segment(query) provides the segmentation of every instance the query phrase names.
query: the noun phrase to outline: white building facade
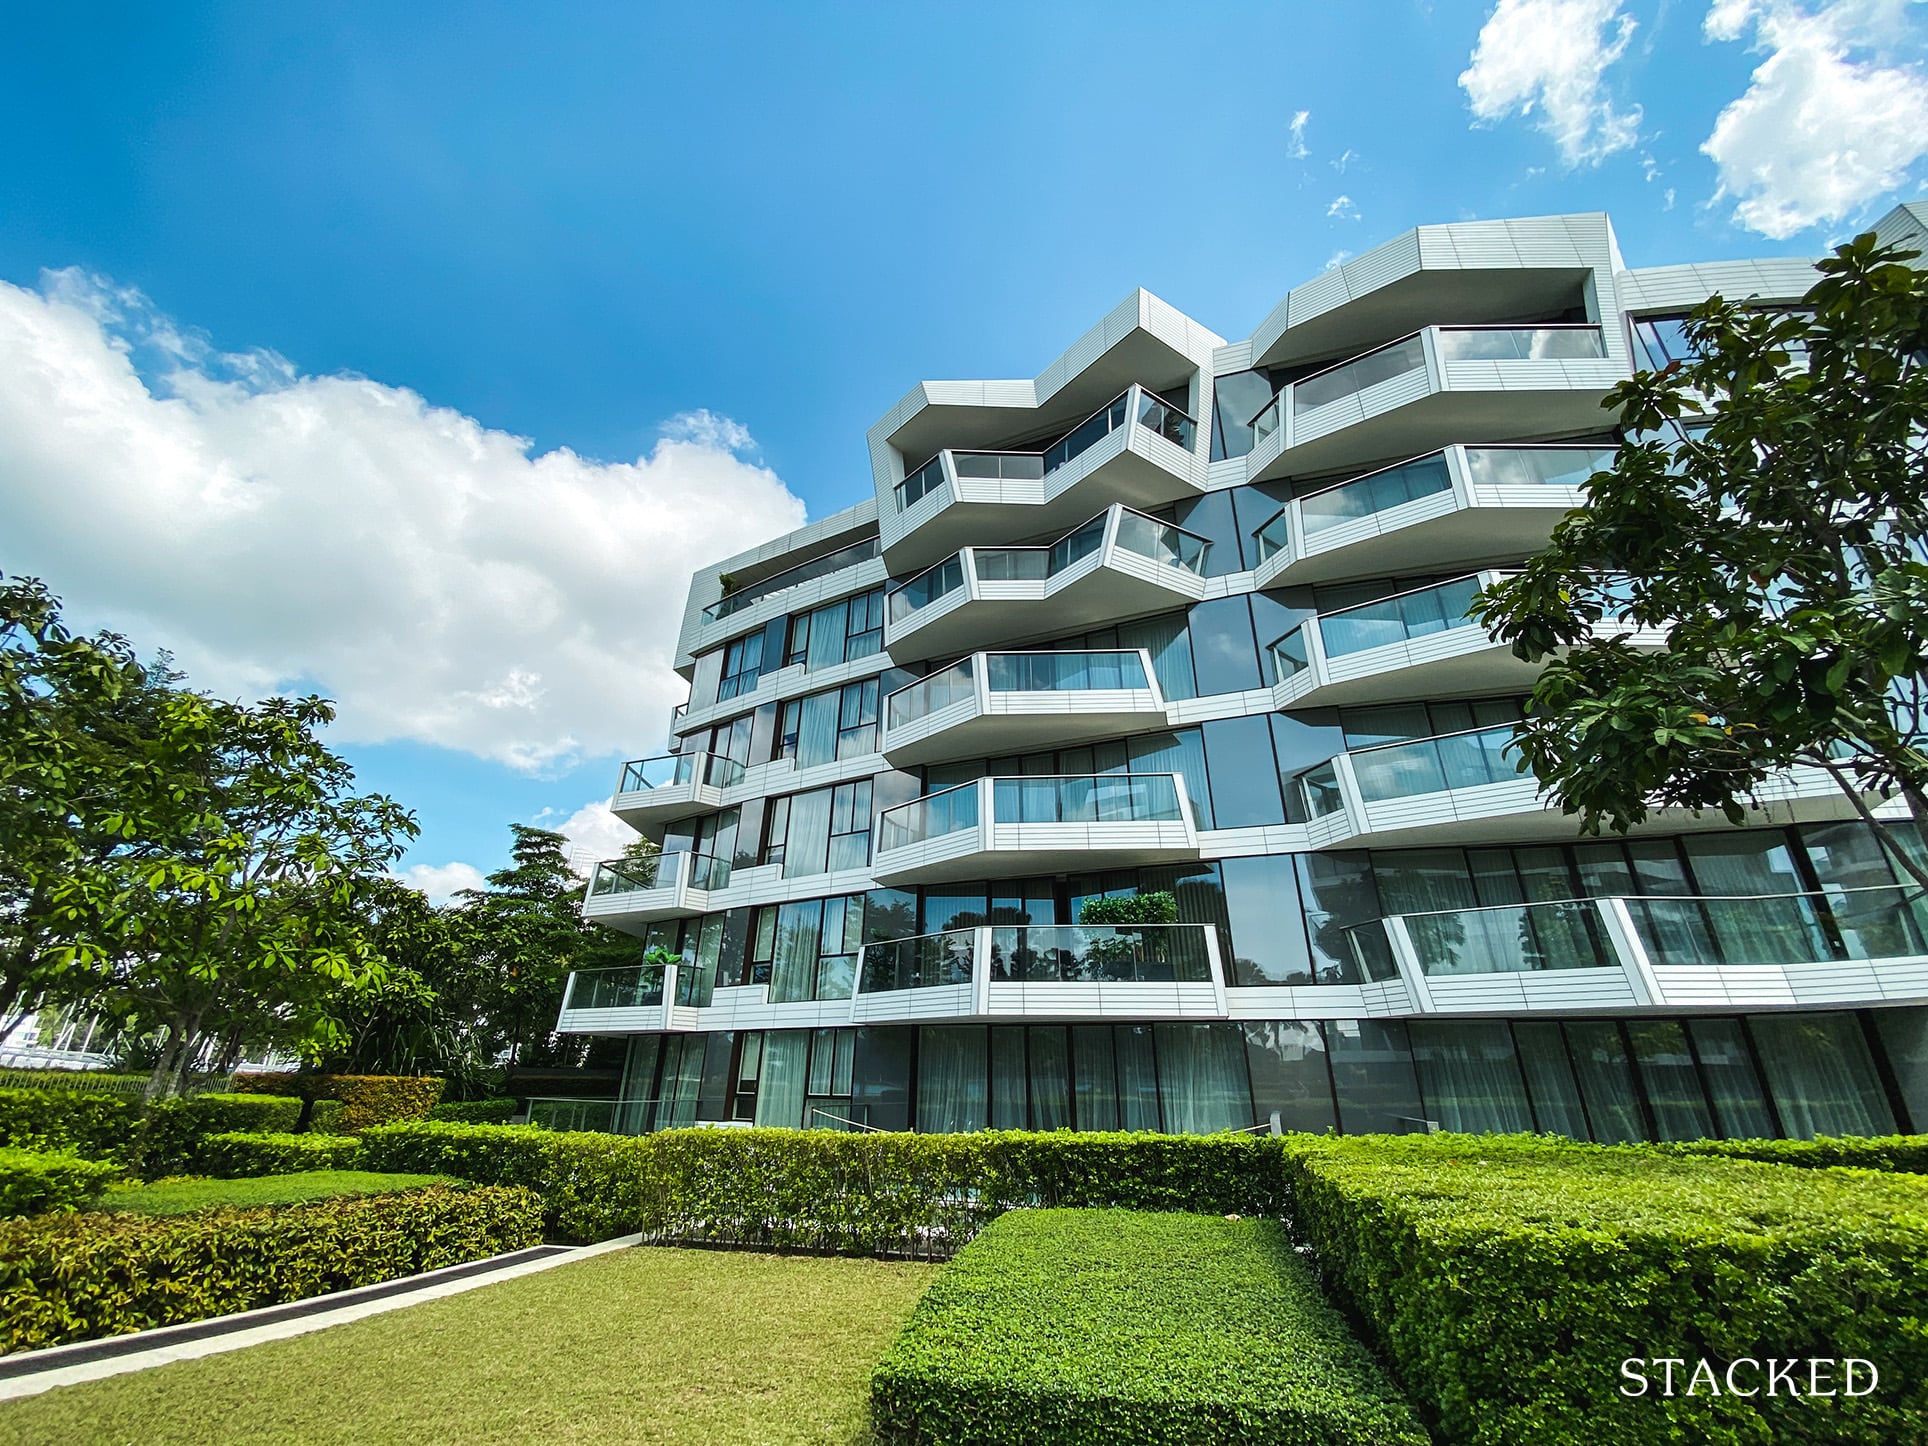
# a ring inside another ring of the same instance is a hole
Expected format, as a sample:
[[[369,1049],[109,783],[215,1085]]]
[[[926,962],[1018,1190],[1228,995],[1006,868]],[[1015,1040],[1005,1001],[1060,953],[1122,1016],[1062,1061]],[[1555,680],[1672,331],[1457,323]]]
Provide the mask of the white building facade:
[[[676,659],[692,690],[663,755],[626,766],[612,807],[665,852],[598,868],[584,910],[659,961],[574,976],[558,1028],[629,1039],[622,1096],[575,1122],[630,1131],[704,1122],[898,1130],[1053,1129],[1546,1130],[1597,1140],[1873,1134],[1928,1128],[1928,912],[1829,778],[1786,776],[1738,828],[1712,816],[1658,815],[1628,837],[1583,838],[1503,753],[1534,672],[1464,616],[1474,590],[1536,550],[1617,447],[1608,389],[1680,347],[1676,318],[1712,293],[1788,304],[1815,279],[1809,261],[1782,260],[1628,269],[1604,214],[1423,226],[1292,291],[1247,339],[1227,342],[1146,292],[1135,293],[1032,380],[920,383],[868,433],[876,498],[695,574]],[[1920,232],[1919,207],[1884,220],[1885,235]]]

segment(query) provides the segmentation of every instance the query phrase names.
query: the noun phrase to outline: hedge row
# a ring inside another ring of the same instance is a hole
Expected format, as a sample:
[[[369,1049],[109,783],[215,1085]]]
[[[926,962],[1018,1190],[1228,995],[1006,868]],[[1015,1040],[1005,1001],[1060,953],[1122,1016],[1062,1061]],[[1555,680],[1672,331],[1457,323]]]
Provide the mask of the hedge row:
[[[650,1239],[927,1256],[948,1255],[995,1216],[1014,1206],[1075,1206],[1277,1215],[1284,1201],[1279,1142],[1240,1135],[1196,1136],[990,1132],[962,1135],[776,1130],[680,1130],[640,1136],[553,1132],[531,1127],[417,1123],[364,1132],[362,1169],[450,1175],[483,1182],[530,1185],[543,1195],[553,1236],[585,1242],[638,1231]]]
[[[1928,1135],[1876,1137],[1819,1137],[1809,1140],[1706,1140],[1668,1144],[1656,1147],[1665,1153],[1738,1158],[1813,1168],[1844,1166],[1928,1175]]]
[[[0,1342],[9,1353],[196,1320],[375,1283],[531,1246],[540,1241],[540,1202],[522,1189],[438,1186],[404,1193],[350,1197],[278,1208],[204,1211],[176,1216],[59,1215],[0,1222]]]
[[[440,1103],[434,1106],[426,1117],[432,1121],[485,1124],[506,1124],[518,1111],[518,1101],[513,1098],[491,1098],[476,1101]]]
[[[236,1093],[284,1096],[319,1106],[322,1101],[339,1101],[341,1113],[328,1121],[327,1128],[341,1132],[356,1132],[379,1124],[424,1119],[439,1100],[445,1084],[440,1078],[274,1073],[235,1076],[232,1087]]]
[[[141,1171],[148,1178],[201,1171],[199,1155],[204,1141],[212,1135],[234,1132],[293,1132],[301,1115],[300,1101],[252,1095],[209,1094],[157,1102],[150,1106],[144,1120],[138,1158]]]
[[[1017,1212],[1001,1217],[959,1254],[933,1283],[871,1378],[872,1417],[886,1439],[955,1443],[1167,1443],[1171,1446],[1210,1446],[1214,1443],[1300,1443],[1313,1446],[1425,1446],[1429,1439],[1411,1409],[1330,1306],[1276,1222],[1181,1214],[1062,1210]]]
[[[134,1162],[141,1136],[141,1101],[106,1092],[74,1092],[37,1088],[0,1088],[0,1146],[47,1151],[67,1151],[92,1159]]]
[[[354,1169],[358,1166],[362,1142],[357,1136],[316,1134],[231,1132],[211,1135],[200,1141],[194,1155],[194,1169],[199,1173],[225,1179],[290,1174],[309,1171]]]
[[[1295,1221],[1335,1296],[1359,1317],[1407,1390],[1449,1443],[1620,1446],[1689,1441],[1727,1446],[1772,1442],[1889,1443],[1918,1439],[1928,1404],[1928,1274],[1928,1181],[1911,1175],[1785,1167],[1521,1138],[1443,1135],[1320,1142],[1286,1152]],[[1880,1387],[1860,1397],[1840,1394],[1848,1357],[1874,1362]],[[1800,1396],[1769,1389],[1763,1362],[1796,1361]],[[1837,1394],[1809,1395],[1811,1358],[1827,1360],[1819,1385]],[[1662,1392],[1663,1358],[1680,1361],[1671,1398]],[[1711,1373],[1690,1396],[1685,1389],[1703,1359]]]
[[[0,1147],[0,1216],[19,1216],[91,1206],[108,1184],[124,1172],[116,1163],[87,1160],[71,1153],[35,1151]]]

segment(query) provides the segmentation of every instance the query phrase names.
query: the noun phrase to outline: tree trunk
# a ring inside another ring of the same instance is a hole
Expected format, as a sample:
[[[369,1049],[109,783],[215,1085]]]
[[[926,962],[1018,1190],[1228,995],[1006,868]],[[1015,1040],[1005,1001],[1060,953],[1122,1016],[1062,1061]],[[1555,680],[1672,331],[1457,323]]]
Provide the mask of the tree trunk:
[[[1879,819],[1869,807],[1864,796],[1842,769],[1832,759],[1823,759],[1820,764],[1833,778],[1849,799],[1858,814],[1873,830],[1879,843],[1904,873],[1923,889],[1928,889],[1928,868],[1911,855],[1885,822]],[[1922,802],[1918,791],[1904,786],[1904,793],[1921,818]]]

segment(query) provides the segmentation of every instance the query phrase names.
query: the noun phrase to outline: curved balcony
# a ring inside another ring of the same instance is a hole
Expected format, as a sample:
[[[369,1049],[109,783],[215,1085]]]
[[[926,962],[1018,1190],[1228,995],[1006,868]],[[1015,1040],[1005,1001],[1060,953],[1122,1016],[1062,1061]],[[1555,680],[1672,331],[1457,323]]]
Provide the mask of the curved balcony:
[[[642,832],[720,808],[722,790],[738,785],[744,779],[744,766],[735,760],[707,753],[682,753],[632,761],[624,765],[611,806],[613,812],[626,823]]]
[[[1584,487],[1593,473],[1611,468],[1616,451],[1613,447],[1577,446],[1476,447],[1455,445],[1294,499],[1255,533],[1261,559],[1254,578],[1259,587],[1320,582],[1345,577],[1470,565],[1495,557],[1529,555],[1545,548],[1554,525],[1568,512],[1585,504]]]
[[[1153,393],[1134,385],[1047,449],[1039,451],[942,450],[899,483],[879,511],[885,558],[895,572],[923,566],[969,541],[993,543],[1029,537],[1072,525],[1108,503],[1119,502],[1143,508],[1158,507],[1203,489],[1205,468],[1196,451],[1198,428],[1194,420]]]
[[[912,883],[1185,861],[1199,857],[1198,834],[1182,774],[1109,774],[1103,775],[995,777],[956,786],[888,810],[879,816],[872,873],[880,884]]]
[[[1248,482],[1318,472],[1388,455],[1415,455],[1436,449],[1466,435],[1555,435],[1600,429],[1607,421],[1601,405],[1609,389],[1626,375],[1626,364],[1609,356],[1599,327],[1590,325],[1551,325],[1526,327],[1433,326],[1289,384],[1252,421],[1255,443],[1245,462]]]
[[[1005,548],[967,547],[893,589],[886,598],[885,641],[893,655],[946,656],[1047,631],[1068,632],[1199,601],[1206,591],[1204,570],[1211,543],[1201,537],[1123,506],[1112,506],[1048,546]],[[1048,615],[1035,604],[1051,601]]]
[[[895,768],[952,758],[1008,754],[1162,728],[1168,723],[1165,703],[1145,650],[979,652],[885,697],[881,751]]]
[[[732,870],[730,861],[687,851],[656,855],[644,860],[611,860],[596,864],[582,909],[586,918],[619,930],[641,935],[652,922],[707,913],[711,907],[710,894],[728,887]]]

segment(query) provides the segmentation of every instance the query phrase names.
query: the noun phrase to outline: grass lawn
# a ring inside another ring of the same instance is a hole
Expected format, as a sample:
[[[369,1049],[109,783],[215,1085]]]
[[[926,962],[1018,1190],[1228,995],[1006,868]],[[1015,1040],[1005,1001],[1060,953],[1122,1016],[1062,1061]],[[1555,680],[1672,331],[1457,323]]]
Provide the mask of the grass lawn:
[[[638,1247],[312,1334],[0,1403],[0,1446],[64,1442],[85,1446],[283,1445],[435,1446],[439,1443],[596,1443],[705,1443],[849,1446],[870,1441],[866,1403],[869,1372],[938,1268],[931,1265]]]
[[[94,1208],[101,1211],[121,1211],[155,1215],[180,1214],[214,1206],[244,1207],[278,1205],[343,1195],[376,1194],[441,1183],[443,1176],[347,1171],[310,1171],[262,1177],[230,1179],[185,1179],[111,1187]]]

